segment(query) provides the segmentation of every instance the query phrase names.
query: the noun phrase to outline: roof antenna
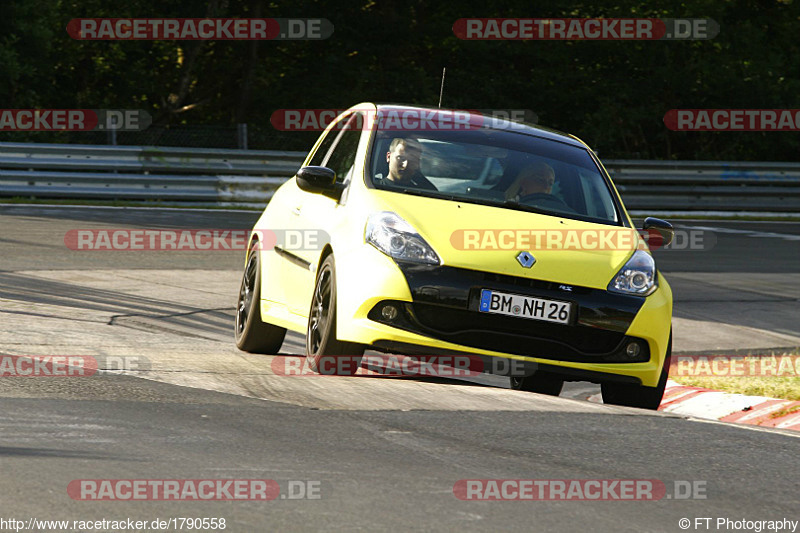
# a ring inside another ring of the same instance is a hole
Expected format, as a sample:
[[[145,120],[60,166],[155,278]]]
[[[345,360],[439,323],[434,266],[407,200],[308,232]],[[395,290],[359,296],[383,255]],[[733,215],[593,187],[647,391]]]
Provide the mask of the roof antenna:
[[[446,67],[443,68],[441,87],[440,90],[439,103],[438,107],[441,109],[443,93],[444,84],[445,80]]]

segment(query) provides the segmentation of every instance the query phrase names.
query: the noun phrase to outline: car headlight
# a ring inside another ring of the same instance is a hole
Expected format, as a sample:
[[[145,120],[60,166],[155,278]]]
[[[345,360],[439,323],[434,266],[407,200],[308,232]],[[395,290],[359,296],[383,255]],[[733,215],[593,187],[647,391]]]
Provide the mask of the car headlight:
[[[608,286],[608,291],[620,293],[646,296],[655,291],[658,285],[657,283],[655,262],[651,255],[641,250],[637,250],[612,280]]]
[[[430,245],[416,232],[412,226],[395,213],[386,211],[370,215],[367,222],[365,234],[365,240],[387,255],[397,260],[407,261],[428,264],[440,264],[440,259]]]

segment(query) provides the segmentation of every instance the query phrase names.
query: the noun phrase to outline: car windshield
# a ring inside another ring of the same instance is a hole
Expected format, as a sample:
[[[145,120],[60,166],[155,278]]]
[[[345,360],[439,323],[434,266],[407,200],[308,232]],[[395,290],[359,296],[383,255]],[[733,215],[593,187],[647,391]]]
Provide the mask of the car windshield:
[[[586,148],[513,131],[485,128],[466,131],[378,131],[373,143],[368,177],[375,188],[392,190],[400,193],[442,198],[456,201],[476,203],[609,224],[620,225],[620,217],[608,185]]]

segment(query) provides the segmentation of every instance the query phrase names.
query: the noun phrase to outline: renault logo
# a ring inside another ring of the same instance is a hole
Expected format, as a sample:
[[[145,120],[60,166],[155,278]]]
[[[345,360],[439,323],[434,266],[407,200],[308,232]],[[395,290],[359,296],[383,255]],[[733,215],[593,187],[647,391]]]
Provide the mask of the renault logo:
[[[528,251],[524,251],[519,253],[516,257],[517,260],[523,268],[531,268],[536,261],[536,260]]]

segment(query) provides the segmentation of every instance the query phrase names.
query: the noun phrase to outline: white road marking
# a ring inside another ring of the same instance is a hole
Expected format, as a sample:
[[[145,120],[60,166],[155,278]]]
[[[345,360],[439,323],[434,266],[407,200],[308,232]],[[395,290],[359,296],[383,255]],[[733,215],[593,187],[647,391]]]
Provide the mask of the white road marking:
[[[750,230],[704,226],[692,226],[676,225],[676,227],[696,229],[718,233],[739,234],[746,235],[750,237],[769,238],[779,238],[791,241],[800,241],[800,235],[769,232],[765,232]]]

